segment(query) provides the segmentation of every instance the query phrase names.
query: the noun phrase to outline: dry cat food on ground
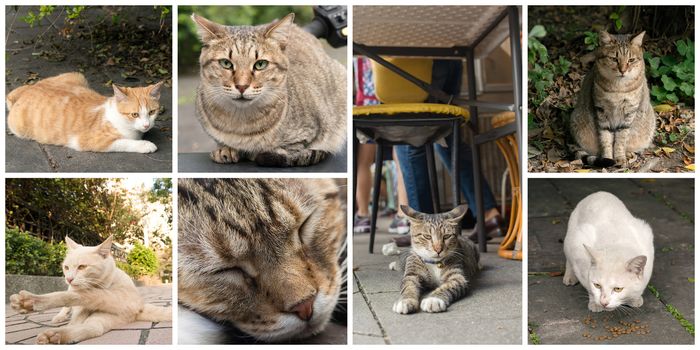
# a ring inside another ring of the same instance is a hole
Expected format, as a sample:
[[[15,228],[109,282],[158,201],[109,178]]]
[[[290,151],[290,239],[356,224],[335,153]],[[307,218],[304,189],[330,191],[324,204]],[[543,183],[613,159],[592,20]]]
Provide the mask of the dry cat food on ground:
[[[651,331],[648,324],[641,324],[641,320],[627,321],[620,320],[612,325],[609,325],[610,317],[603,317],[603,323],[602,327],[606,330],[608,334],[598,335],[594,335],[587,331],[582,334],[582,337],[589,338],[593,338],[599,341],[606,340],[611,340],[618,337],[629,334],[642,335],[646,335],[651,333]],[[594,319],[590,314],[582,320],[582,323],[592,329],[596,329],[598,325],[598,320]]]

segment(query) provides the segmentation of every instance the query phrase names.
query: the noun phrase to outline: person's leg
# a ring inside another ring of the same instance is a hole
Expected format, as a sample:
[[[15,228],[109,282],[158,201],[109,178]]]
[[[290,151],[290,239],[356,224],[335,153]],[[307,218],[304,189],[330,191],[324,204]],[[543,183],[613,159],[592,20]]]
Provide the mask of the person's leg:
[[[397,211],[389,228],[389,232],[392,233],[405,234],[409,232],[410,226],[408,220],[400,209],[397,209],[402,205],[409,205],[404,181],[401,170],[400,161],[396,151],[396,145],[393,150],[393,156],[395,164],[396,174],[396,188],[397,200],[398,202],[396,207]]]
[[[358,149],[357,172],[357,182],[356,199],[357,205],[354,223],[354,232],[369,232],[370,227],[369,216],[369,210],[370,194],[372,182],[370,168],[374,161],[376,144],[360,144]]]
[[[400,166],[406,193],[409,206],[418,211],[429,213],[433,212],[427,171],[425,151],[423,147],[415,147],[408,145],[400,145],[395,147],[397,157]]]

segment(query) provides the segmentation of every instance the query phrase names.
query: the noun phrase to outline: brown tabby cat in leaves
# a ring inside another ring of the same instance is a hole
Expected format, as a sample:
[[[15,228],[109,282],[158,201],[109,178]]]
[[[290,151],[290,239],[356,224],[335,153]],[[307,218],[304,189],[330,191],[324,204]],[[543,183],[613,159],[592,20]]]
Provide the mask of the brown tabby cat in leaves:
[[[293,24],[294,15],[290,14],[275,23],[257,26],[228,26],[216,24],[193,13],[192,18],[197,24],[203,45],[200,57],[200,82],[196,98],[196,114],[206,132],[218,142],[219,148],[211,153],[211,159],[218,163],[234,163],[246,158],[264,166],[308,166],[319,162],[342,149],[346,135],[346,75],[344,66],[326,54],[318,39]]]
[[[181,179],[178,185],[179,197],[178,292],[180,305],[196,313],[179,312],[180,325],[187,325],[178,331],[180,344],[215,343],[225,342],[231,326],[245,334],[242,338],[270,342],[277,342],[309,337],[322,331],[329,323],[342,291],[344,264],[338,262],[345,244],[346,216],[338,186],[330,179]]]
[[[582,159],[585,164],[603,167],[615,165],[627,166],[627,153],[638,152],[650,146],[656,126],[656,116],[650,101],[650,94],[646,79],[642,43],[645,32],[635,35],[615,35],[602,31],[599,35],[599,48],[595,51],[596,58],[594,66],[585,78],[574,110],[571,116],[570,131],[576,143],[570,150],[577,159]]]
[[[66,73],[39,81],[33,85],[25,85],[10,92],[6,99],[8,111],[8,129],[19,138],[35,140],[40,143],[66,146],[79,151],[108,152],[127,152],[150,153],[157,151],[156,144],[140,138],[153,127],[160,108],[159,99],[163,81],[146,87],[129,88],[113,85],[114,97],[105,97],[89,88],[87,80],[81,73]]]
[[[37,335],[37,344],[69,344],[100,336],[112,329],[124,326],[135,321],[159,322],[172,320],[172,311],[170,307],[161,307],[145,303],[130,277],[117,267],[111,253],[112,241],[111,236],[98,246],[82,246],[66,236],[67,253],[63,263],[63,271],[68,290],[38,295],[23,290],[10,296],[10,306],[22,314],[34,311],[41,311],[61,307],[61,311],[52,318],[51,323],[60,323],[69,321],[67,325],[45,330]]]
[[[434,214],[421,213],[402,205],[400,208],[410,221],[411,249],[402,253],[398,261],[389,265],[392,270],[403,271],[404,275],[401,284],[401,297],[393,306],[393,311],[402,314],[409,314],[421,310],[429,313],[446,311],[449,305],[466,295],[471,280],[480,269],[478,249],[469,239],[460,235],[461,220],[467,210],[467,205],[462,205],[446,213]]]

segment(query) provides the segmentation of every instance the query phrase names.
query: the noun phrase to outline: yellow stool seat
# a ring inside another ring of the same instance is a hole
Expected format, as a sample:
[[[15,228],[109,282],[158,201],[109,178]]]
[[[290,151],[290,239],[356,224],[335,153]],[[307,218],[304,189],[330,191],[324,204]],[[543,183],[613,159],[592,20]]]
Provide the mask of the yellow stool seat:
[[[469,120],[469,112],[465,109],[458,106],[441,104],[427,103],[398,103],[396,104],[384,104],[364,106],[359,106],[353,107],[353,116],[355,116],[388,115],[386,116],[408,114],[430,114],[463,117],[465,121]]]

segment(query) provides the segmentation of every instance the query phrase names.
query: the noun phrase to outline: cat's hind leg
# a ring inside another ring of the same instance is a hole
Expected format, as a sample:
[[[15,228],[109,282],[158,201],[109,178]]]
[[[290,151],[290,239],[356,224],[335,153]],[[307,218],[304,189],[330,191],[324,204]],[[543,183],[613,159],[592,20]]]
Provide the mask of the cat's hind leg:
[[[563,283],[568,286],[576,285],[574,284],[578,283],[578,281],[576,277],[570,262],[569,262],[567,258],[566,265],[566,266],[563,278]]]
[[[103,313],[95,313],[86,318],[85,323],[49,329],[39,334],[36,340],[37,344],[73,344],[85,340],[100,336],[117,326],[124,324],[123,316]]]
[[[72,308],[70,307],[63,307],[59,313],[52,318],[51,323],[56,324],[65,322],[69,320],[71,316],[71,312]]]
[[[331,153],[326,151],[313,149],[300,149],[302,150],[288,152],[284,150],[260,153],[255,156],[255,163],[261,166],[278,167],[285,167],[308,166],[317,164],[329,157]]]

